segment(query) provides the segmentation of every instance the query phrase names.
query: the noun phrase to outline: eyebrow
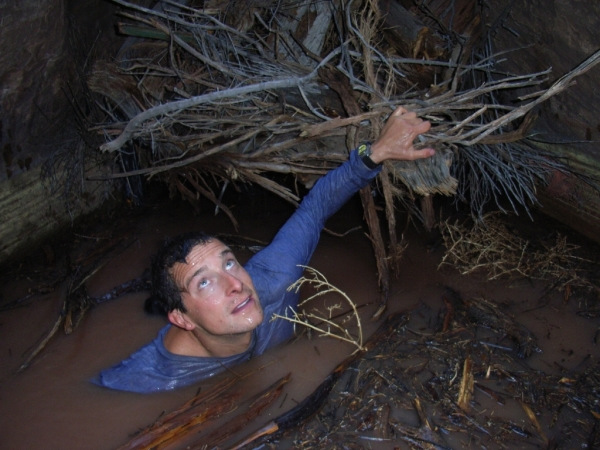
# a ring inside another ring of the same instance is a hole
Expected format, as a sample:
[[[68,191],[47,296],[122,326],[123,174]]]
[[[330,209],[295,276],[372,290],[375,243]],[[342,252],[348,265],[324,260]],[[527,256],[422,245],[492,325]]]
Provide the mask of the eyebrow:
[[[194,279],[204,271],[207,269],[206,265],[203,265],[196,270],[184,285],[187,292],[188,291],[189,293],[189,286]],[[227,247],[220,252],[219,257],[222,259],[226,256],[230,254],[233,255],[233,251],[228,247]]]

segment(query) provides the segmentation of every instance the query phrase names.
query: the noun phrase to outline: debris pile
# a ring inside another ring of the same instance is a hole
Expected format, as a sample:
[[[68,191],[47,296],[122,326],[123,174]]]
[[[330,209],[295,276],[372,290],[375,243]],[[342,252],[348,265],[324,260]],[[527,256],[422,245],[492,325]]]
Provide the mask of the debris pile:
[[[550,70],[532,74],[494,74],[495,55],[488,42],[493,29],[482,27],[480,2],[439,0],[407,9],[399,1],[381,0],[314,2],[280,1],[161,1],[152,9],[122,0],[114,0],[122,7],[118,30],[127,37],[115,62],[97,62],[86,81],[95,99],[88,109],[97,111],[90,129],[99,147],[115,164],[111,178],[126,179],[133,196],[140,177],[165,182],[172,194],[179,194],[196,206],[199,197],[209,199],[236,224],[234,213],[224,200],[226,191],[243,189],[246,184],[257,185],[296,205],[302,195],[294,183],[283,182],[275,174],[290,174],[305,186],[347,158],[348,150],[376,137],[388,114],[400,104],[432,122],[432,130],[417,144],[437,148],[436,157],[426,161],[387,163],[377,182],[385,204],[388,244],[383,242],[380,220],[369,187],[360,193],[378,265],[383,302],[389,289],[389,277],[395,263],[397,206],[399,202],[430,228],[433,221],[432,195],[452,196],[467,204],[475,217],[481,218],[486,207],[510,203],[512,210],[527,209],[536,201],[536,183],[544,183],[551,172],[569,170],[561,163],[524,140],[534,120],[534,107],[567,88],[575,77],[587,71],[600,60],[600,51],[549,86]],[[457,14],[447,14],[456,7]]]
[[[536,370],[528,366],[527,358],[537,351],[536,338],[513,318],[503,312],[499,306],[484,299],[463,299],[455,292],[449,289],[442,297],[443,307],[438,321],[427,328],[420,326],[417,309],[393,320],[399,321],[377,337],[377,342],[360,358],[354,360],[338,377],[322,407],[310,420],[269,437],[261,437],[264,448],[280,448],[288,445],[294,448],[398,448],[428,449],[471,448],[572,448],[584,446],[595,449],[600,443],[598,424],[600,417],[599,363],[593,359],[583,363],[581,371],[561,370],[553,373]]]

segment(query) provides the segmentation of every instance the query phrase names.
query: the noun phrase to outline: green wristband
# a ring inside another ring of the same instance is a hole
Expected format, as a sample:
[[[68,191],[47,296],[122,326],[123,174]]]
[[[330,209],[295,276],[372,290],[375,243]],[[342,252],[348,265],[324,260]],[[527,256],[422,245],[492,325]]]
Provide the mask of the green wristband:
[[[376,169],[380,164],[375,163],[370,157],[372,153],[371,147],[371,143],[367,142],[362,144],[357,148],[359,156],[365,165],[367,167],[372,170]]]

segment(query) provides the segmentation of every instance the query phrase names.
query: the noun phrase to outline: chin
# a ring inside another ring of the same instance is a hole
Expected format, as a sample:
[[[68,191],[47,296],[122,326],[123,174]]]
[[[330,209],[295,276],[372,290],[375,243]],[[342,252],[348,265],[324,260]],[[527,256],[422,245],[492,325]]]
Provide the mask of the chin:
[[[255,317],[246,317],[245,319],[248,326],[247,329],[248,331],[252,331],[256,329],[263,321],[264,317],[261,310],[260,315]]]

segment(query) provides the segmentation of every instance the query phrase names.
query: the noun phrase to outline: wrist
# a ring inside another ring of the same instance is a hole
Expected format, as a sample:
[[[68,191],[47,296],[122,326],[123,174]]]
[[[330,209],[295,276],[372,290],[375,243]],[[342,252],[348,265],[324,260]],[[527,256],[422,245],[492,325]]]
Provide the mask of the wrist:
[[[382,164],[385,159],[386,159],[385,154],[386,149],[385,148],[377,139],[371,146],[371,154],[370,156],[371,160],[377,164]]]
[[[371,145],[370,141],[362,144],[357,148],[358,154],[361,159],[365,165],[367,167],[372,170],[376,169],[380,165],[381,161],[375,161],[373,158],[373,154]]]

